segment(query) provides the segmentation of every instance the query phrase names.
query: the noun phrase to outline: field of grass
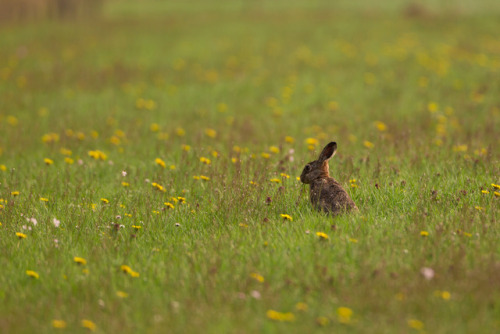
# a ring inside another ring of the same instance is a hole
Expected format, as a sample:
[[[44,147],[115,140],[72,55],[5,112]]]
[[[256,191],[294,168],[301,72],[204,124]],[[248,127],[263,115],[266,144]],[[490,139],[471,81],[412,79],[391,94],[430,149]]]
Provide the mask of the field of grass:
[[[402,8],[402,1],[384,2],[378,7],[307,0],[287,2],[197,2],[191,7],[175,1],[107,2],[101,19],[28,23],[0,26],[0,333],[256,333],[414,333],[492,333],[500,331],[500,185],[500,98],[500,10],[472,1],[424,2],[424,6]],[[297,180],[305,163],[315,159],[324,145],[333,140],[338,143],[338,153],[330,162],[330,173],[347,189],[361,213],[332,218],[313,210],[308,200],[308,188]]]

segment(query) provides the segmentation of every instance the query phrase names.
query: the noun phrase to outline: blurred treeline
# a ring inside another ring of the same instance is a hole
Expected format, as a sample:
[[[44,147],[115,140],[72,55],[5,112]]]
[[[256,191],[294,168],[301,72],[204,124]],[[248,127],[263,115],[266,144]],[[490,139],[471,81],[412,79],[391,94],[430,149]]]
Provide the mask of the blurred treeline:
[[[32,20],[43,19],[73,19],[83,17],[92,17],[98,15],[101,9],[104,0],[0,0],[0,22],[6,22]]]

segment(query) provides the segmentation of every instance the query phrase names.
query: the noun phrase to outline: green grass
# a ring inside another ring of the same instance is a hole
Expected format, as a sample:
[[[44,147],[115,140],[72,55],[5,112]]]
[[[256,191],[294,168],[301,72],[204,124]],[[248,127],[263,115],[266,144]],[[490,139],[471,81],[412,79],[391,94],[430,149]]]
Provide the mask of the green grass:
[[[500,328],[500,278],[499,201],[491,184],[499,184],[500,72],[499,10],[486,10],[475,2],[424,2],[426,10],[415,16],[403,16],[403,4],[396,1],[366,8],[359,4],[296,1],[292,3],[204,2],[198,10],[175,2],[152,2],[138,9],[133,2],[108,2],[102,20],[5,25],[0,28],[0,210],[0,333],[85,333],[81,320],[92,320],[96,333],[351,332],[412,333],[420,330],[432,333],[494,333]],[[308,201],[308,188],[296,180],[306,162],[314,160],[324,144],[337,140],[339,153],[330,161],[330,173],[348,190],[361,213],[333,218],[314,211]],[[266,316],[269,310],[293,314],[294,321],[276,321]],[[104,151],[107,160],[95,160],[87,153],[92,150]],[[339,307],[352,309],[352,317],[340,319]],[[432,267],[435,276],[427,281],[420,270]],[[66,321],[66,329],[54,329],[53,319]],[[72,164],[66,163],[61,147],[71,151]],[[129,265],[139,278],[122,272],[120,266]],[[320,241],[315,232],[325,232],[330,239]],[[75,264],[73,257],[84,257],[86,265]],[[176,203],[170,197],[185,197],[186,204]],[[314,138],[319,143],[308,148],[306,139]],[[294,221],[283,221],[279,214],[290,214]],[[25,271],[34,270],[40,278],[30,278]],[[153,181],[164,187],[165,192],[154,190]],[[156,157],[165,161],[166,169],[155,163]],[[306,303],[307,310],[297,310],[297,303]],[[200,162],[201,156],[211,160],[209,166]],[[193,179],[203,174],[209,181]],[[172,201],[174,210],[163,205]],[[22,240],[15,232],[27,234]]]

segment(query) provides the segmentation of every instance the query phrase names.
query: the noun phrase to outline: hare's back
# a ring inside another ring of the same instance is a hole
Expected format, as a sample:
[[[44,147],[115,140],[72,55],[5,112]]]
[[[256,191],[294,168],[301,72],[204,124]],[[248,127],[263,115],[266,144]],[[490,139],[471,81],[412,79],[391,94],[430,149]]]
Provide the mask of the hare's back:
[[[317,184],[320,188],[315,191],[318,196],[319,207],[325,211],[329,211],[334,213],[339,211],[348,210],[356,208],[356,206],[344,188],[335,180],[331,178],[327,180],[321,184]]]

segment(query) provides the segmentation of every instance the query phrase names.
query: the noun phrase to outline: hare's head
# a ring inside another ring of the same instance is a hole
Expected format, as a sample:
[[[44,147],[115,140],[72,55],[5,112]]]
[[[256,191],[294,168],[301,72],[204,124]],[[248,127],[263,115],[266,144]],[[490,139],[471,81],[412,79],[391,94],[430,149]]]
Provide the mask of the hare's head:
[[[329,168],[328,161],[336,152],[337,146],[336,142],[331,142],[326,145],[319,156],[318,160],[313,161],[308,163],[304,168],[300,177],[301,182],[308,184],[312,183],[314,180],[321,179],[329,177]]]

